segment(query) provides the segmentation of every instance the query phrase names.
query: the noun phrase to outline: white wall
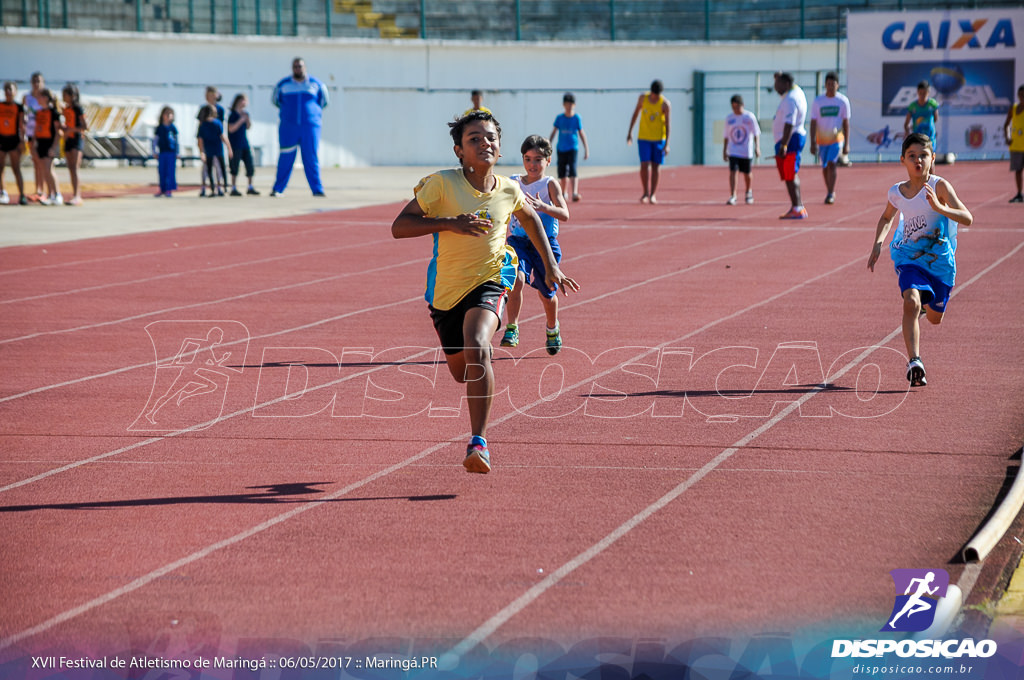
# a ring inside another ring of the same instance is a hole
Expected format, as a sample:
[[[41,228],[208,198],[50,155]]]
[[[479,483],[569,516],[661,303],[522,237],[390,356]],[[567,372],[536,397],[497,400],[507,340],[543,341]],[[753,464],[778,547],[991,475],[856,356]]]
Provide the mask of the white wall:
[[[780,44],[720,43],[483,43],[436,41],[394,41],[85,32],[0,28],[0,79],[26,82],[31,71],[43,71],[49,87],[59,89],[67,81],[77,81],[83,93],[149,96],[148,123],[154,125],[160,106],[174,105],[183,137],[194,134],[191,126],[208,84],[219,86],[227,106],[236,92],[248,92],[255,124],[249,135],[252,143],[263,148],[263,163],[272,164],[277,156],[276,111],[268,100],[273,84],[290,73],[290,61],[302,55],[310,73],[329,85],[334,102],[325,112],[321,158],[326,165],[448,165],[454,161],[446,123],[469,106],[469,89],[486,90],[485,102],[503,125],[505,163],[517,163],[519,142],[530,133],[549,134],[565,89],[574,91],[592,151],[590,163],[597,165],[629,165],[636,162],[636,150],[625,145],[626,130],[638,95],[656,78],[663,80],[673,107],[670,164],[689,164],[692,156],[692,71],[785,70],[834,69],[837,56],[835,41],[797,41]]]

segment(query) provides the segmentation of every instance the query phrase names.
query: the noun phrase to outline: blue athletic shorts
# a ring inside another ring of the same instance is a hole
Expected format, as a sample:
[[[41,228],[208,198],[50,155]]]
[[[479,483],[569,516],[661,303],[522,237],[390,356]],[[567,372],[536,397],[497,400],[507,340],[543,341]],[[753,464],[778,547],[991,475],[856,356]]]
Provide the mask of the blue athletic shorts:
[[[901,294],[910,289],[916,289],[920,291],[922,304],[927,304],[936,311],[944,313],[951,294],[952,288],[943,283],[926,270],[920,267],[905,264],[896,267]]]
[[[828,145],[821,145],[818,147],[821,163],[823,168],[832,163],[836,163],[839,157],[841,148],[841,144],[838,142]]]
[[[638,148],[640,160],[643,164],[649,162],[658,165],[663,164],[664,156],[665,140],[656,141],[646,140],[638,140]]]
[[[553,289],[547,287],[545,279],[546,275],[546,268],[542,257],[528,237],[516,236],[510,236],[508,242],[516,252],[519,261],[518,270],[524,274],[526,283],[536,289],[545,297],[549,299],[555,296],[557,288]],[[557,239],[550,239],[549,242],[557,263],[561,261],[561,251]]]

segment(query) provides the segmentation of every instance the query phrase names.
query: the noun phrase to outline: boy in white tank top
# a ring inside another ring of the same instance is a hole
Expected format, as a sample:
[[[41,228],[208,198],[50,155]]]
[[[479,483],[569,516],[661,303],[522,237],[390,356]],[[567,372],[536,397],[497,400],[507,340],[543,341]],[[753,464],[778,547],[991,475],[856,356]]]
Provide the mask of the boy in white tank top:
[[[914,132],[905,138],[902,148],[901,160],[910,178],[889,188],[885,209],[877,224],[875,241],[868,262],[868,268],[873,272],[886,236],[897,214],[900,219],[890,245],[890,252],[897,274],[903,300],[903,334],[908,354],[907,377],[911,386],[927,385],[925,370],[920,354],[920,315],[924,311],[929,322],[936,325],[941,323],[955,280],[956,224],[971,226],[973,218],[948,181],[930,173],[934,159],[930,137]]]
[[[506,330],[501,342],[501,346],[516,347],[519,341],[518,318],[522,307],[524,287],[527,283],[536,289],[546,312],[546,350],[551,355],[557,354],[562,344],[558,319],[557,287],[549,288],[544,281],[546,273],[543,260],[514,216],[510,225],[508,243],[516,252],[519,261],[516,282],[508,297]],[[568,221],[569,215],[566,201],[558,181],[544,174],[551,161],[552,148],[549,140],[539,135],[530,135],[521,146],[525,174],[512,176],[519,183],[528,203],[536,212],[541,220],[556,261],[561,262],[561,250],[557,238],[560,221]]]

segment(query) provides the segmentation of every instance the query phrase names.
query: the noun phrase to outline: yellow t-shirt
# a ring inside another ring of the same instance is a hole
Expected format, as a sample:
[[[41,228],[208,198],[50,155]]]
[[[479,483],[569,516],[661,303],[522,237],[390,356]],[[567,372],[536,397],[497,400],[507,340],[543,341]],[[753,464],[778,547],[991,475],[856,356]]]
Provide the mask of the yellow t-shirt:
[[[659,94],[655,102],[650,102],[650,93],[645,93],[643,97],[638,136],[639,140],[660,141],[666,139],[666,128],[663,107],[665,100],[663,96]]]
[[[506,234],[512,214],[525,207],[525,197],[517,182],[506,177],[496,175],[497,184],[491,193],[478,192],[466,179],[461,169],[451,169],[438,172],[423,178],[415,189],[416,200],[427,217],[453,217],[467,213],[488,215],[493,224],[487,235],[478,237],[457,234],[447,231],[434,234],[434,255],[428,268],[425,299],[434,309],[445,310],[453,308],[472,290],[487,281],[501,282],[502,267],[507,263]]]
[[[1024,111],[1019,111],[1016,102],[1013,106],[1013,113],[1010,126],[1010,141],[1009,150],[1015,152],[1024,152]]]

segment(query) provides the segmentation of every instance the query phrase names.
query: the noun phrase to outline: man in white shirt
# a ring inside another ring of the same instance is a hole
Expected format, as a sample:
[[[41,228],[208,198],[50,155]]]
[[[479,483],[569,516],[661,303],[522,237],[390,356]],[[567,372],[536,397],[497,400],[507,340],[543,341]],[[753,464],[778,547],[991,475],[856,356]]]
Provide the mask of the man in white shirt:
[[[809,216],[801,201],[799,176],[800,156],[806,141],[806,129],[804,125],[807,113],[807,101],[802,89],[794,83],[793,76],[787,72],[775,72],[774,89],[782,96],[773,123],[773,133],[776,144],[775,158],[780,177],[785,182],[791,201],[791,209],[779,219],[805,219]]]
[[[819,153],[827,192],[825,204],[835,203],[835,187],[837,176],[837,162],[841,152],[844,156],[849,153],[849,136],[850,102],[846,96],[838,92],[838,76],[833,72],[829,72],[825,79],[825,93],[815,98],[811,108],[810,139],[810,150],[812,154]]]

